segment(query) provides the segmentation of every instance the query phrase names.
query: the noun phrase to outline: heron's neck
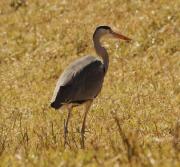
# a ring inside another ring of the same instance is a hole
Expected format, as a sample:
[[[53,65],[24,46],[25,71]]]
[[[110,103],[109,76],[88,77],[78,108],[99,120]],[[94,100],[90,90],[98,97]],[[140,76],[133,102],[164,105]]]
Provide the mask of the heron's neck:
[[[103,47],[102,46],[100,42],[100,36],[96,35],[93,36],[94,47],[98,56],[102,57],[103,62],[105,69],[105,74],[107,72],[109,64],[109,57],[107,52],[105,48]]]

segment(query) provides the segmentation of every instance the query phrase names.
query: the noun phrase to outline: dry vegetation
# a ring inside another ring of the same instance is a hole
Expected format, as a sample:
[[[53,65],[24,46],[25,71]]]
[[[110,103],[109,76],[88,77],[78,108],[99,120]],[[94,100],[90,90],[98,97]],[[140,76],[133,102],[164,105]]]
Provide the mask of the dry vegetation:
[[[85,0],[26,0],[0,0],[0,7],[0,166],[73,166],[144,166],[175,167],[180,165],[180,90],[180,0],[174,0]],[[105,40],[104,43],[110,55],[110,67],[104,83],[104,87],[101,93],[94,103],[87,119],[86,146],[85,150],[80,149],[80,137],[79,130],[82,120],[82,107],[75,109],[70,123],[69,134],[69,146],[64,150],[63,143],[63,122],[67,114],[66,110],[55,111],[48,106],[51,98],[55,84],[62,70],[72,61],[81,56],[88,54],[95,54],[92,45],[92,34],[96,25],[107,25],[134,39],[133,44],[128,44],[114,40]]]

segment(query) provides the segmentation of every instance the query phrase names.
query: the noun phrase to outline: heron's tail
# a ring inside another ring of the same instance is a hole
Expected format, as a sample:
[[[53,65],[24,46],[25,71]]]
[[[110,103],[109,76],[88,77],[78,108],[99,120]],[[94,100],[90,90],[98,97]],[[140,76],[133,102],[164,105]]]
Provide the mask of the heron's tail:
[[[57,103],[54,101],[55,102],[51,102],[51,104],[50,104],[52,108],[56,109],[56,110],[62,107],[63,104],[61,103]]]

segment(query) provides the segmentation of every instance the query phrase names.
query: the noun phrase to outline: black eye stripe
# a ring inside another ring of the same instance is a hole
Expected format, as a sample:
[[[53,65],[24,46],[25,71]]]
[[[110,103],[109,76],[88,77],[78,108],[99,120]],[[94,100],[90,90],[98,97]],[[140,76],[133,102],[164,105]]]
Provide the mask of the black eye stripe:
[[[100,26],[96,28],[96,30],[103,29],[107,30],[111,30],[112,29],[108,26]]]

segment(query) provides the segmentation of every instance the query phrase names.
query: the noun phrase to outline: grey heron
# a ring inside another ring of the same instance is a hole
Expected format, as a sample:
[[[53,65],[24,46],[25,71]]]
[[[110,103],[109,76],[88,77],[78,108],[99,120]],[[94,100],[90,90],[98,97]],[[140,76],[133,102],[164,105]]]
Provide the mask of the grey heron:
[[[81,131],[81,147],[84,148],[84,140],[85,126],[87,114],[93,101],[97,96],[101,90],[103,83],[105,75],[107,72],[109,64],[109,57],[106,49],[102,46],[100,41],[103,36],[109,36],[121,39],[126,41],[130,41],[131,39],[121,34],[115,32],[108,26],[100,26],[96,28],[96,29],[93,35],[93,41],[95,50],[98,56],[102,58],[102,59],[97,58],[93,56],[85,56],[76,60],[67,67],[60,77],[56,85],[53,96],[51,102],[51,107],[58,110],[61,106],[66,105],[68,110],[68,114],[67,118],[65,122],[64,129],[65,145],[68,131],[68,124],[71,114],[72,108],[81,104],[85,104],[85,111]]]

